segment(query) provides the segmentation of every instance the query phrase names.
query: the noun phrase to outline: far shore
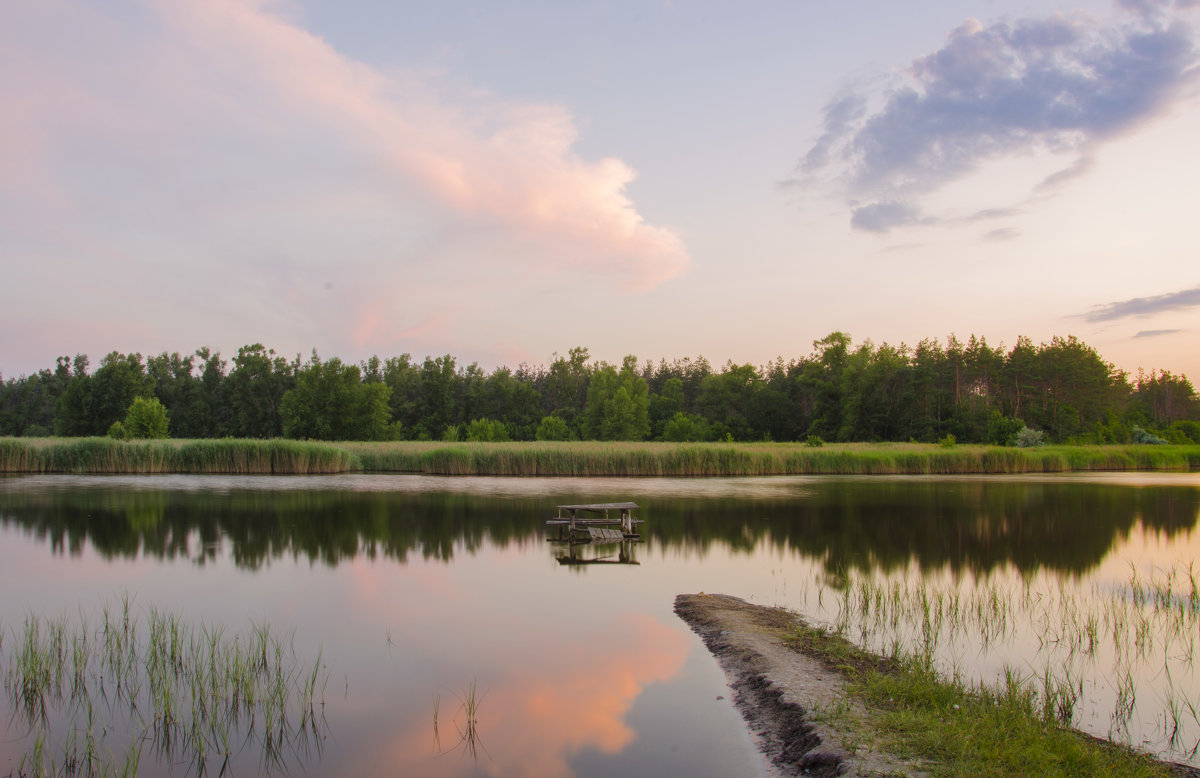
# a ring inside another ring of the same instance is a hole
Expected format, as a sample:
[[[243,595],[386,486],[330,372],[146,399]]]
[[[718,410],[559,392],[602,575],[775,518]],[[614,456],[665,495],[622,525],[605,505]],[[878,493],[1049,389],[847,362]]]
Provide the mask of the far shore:
[[[945,475],[1141,471],[1200,472],[1200,445],[1050,445],[1033,448],[909,443],[850,443],[815,446],[799,443],[546,442],[326,442],[279,439],[147,440],[124,441],[105,438],[0,438],[0,473],[152,474],[161,473],[228,474],[322,474],[363,472],[495,476],[684,476],[845,475]]]

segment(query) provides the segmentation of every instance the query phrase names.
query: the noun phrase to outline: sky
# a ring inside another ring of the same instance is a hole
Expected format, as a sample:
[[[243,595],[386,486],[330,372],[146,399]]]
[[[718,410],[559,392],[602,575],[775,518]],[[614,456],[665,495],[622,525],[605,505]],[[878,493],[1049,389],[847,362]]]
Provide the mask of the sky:
[[[1074,334],[1125,371],[1164,369],[1200,380],[1200,0],[975,0],[721,3],[681,0],[414,3],[368,0],[4,0],[0,12],[0,371],[6,379],[52,366],[59,355],[183,352],[207,346],[231,359],[242,345],[261,343],[288,357],[451,356],[485,367],[546,364],[580,345],[596,360],[706,358],[715,366],[803,358],[830,331],[891,345],[975,334],[998,347]]]

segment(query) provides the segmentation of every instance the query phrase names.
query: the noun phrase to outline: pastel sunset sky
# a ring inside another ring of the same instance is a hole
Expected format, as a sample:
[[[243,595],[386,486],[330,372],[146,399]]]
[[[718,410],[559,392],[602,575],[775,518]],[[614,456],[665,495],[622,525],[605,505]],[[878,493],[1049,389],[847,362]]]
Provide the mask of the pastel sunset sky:
[[[487,368],[543,363],[582,345],[597,359],[706,357],[715,365],[806,356],[815,340],[836,329],[881,344],[979,334],[995,345],[1075,334],[1123,370],[1162,368],[1200,380],[1200,0],[729,2],[631,0],[611,2],[390,2],[386,0],[6,0],[0,4],[0,371],[6,379],[53,365],[57,355],[182,351],[206,345],[231,358],[240,345],[261,342],[287,356],[451,355]]]

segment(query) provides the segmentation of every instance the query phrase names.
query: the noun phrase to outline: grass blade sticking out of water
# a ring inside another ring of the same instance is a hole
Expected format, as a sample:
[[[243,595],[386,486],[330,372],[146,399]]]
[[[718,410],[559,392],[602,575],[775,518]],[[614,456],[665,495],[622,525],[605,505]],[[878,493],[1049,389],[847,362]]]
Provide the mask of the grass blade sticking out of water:
[[[462,696],[462,711],[464,720],[459,732],[464,753],[470,755],[472,761],[478,761],[478,750],[484,747],[479,736],[478,723],[479,706],[482,700],[477,690],[477,682],[474,678]]]
[[[439,714],[441,698],[439,693],[435,692],[433,696],[433,750],[435,754],[440,754],[442,751],[439,730]]]
[[[459,694],[460,705],[453,719],[453,723],[459,736],[459,741],[453,748],[442,750],[439,729],[440,694],[435,693],[433,699],[434,750],[436,755],[440,756],[453,751],[461,751],[463,757],[470,757],[472,761],[478,761],[479,752],[487,753],[480,736],[479,727],[479,713],[483,695],[478,691],[477,680],[473,679],[467,688]]]
[[[10,705],[28,724],[29,749],[23,762],[37,775],[59,772],[50,754],[59,754],[76,774],[122,774],[135,774],[147,743],[158,762],[188,764],[197,775],[216,768],[231,769],[231,756],[244,749],[261,749],[264,773],[286,768],[291,760],[320,754],[326,731],[324,716],[316,714],[316,688],[323,689],[328,676],[319,651],[310,670],[294,652],[294,634],[283,640],[264,624],[255,624],[249,636],[237,635],[228,640],[221,628],[191,627],[177,614],[151,607],[140,617],[127,595],[118,610],[105,603],[100,626],[94,630],[81,615],[77,624],[30,615],[16,644],[0,643],[0,661]],[[131,745],[110,764],[105,739],[129,735]]]

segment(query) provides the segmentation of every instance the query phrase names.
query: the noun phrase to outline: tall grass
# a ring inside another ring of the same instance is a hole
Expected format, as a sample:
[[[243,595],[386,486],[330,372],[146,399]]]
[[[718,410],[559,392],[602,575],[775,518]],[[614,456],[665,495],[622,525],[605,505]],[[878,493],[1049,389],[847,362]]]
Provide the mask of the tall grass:
[[[188,625],[175,613],[151,608],[142,615],[126,597],[116,606],[105,606],[99,623],[29,615],[21,632],[13,632],[12,651],[2,651],[4,685],[15,720],[23,724],[28,748],[19,775],[136,775],[146,746],[161,764],[188,764],[188,773],[228,772],[237,754],[259,752],[261,774],[286,769],[291,756],[300,759],[314,747],[319,750],[326,735],[323,712],[326,672],[320,653],[310,665],[295,654],[291,636],[275,635],[267,625],[255,625],[249,634],[227,637],[222,628]]]
[[[967,445],[948,447],[929,444],[839,444],[814,447],[796,443],[513,442],[507,443],[356,442],[322,443],[308,441],[227,439],[179,441],[120,441],[106,438],[56,439],[0,438],[0,473],[151,473],[308,474],[362,471],[419,473],[445,475],[531,476],[738,476],[830,474],[996,474],[1131,470],[1187,471],[1200,469],[1200,446],[1057,446],[1025,449]]]
[[[877,725],[893,751],[920,762],[930,776],[1143,776],[1168,776],[1172,772],[1163,764],[1124,748],[1093,742],[1064,727],[1059,708],[1042,704],[1030,683],[1014,675],[994,687],[938,677],[918,661],[908,660],[898,673],[868,673],[856,680],[865,697],[881,712]]]
[[[885,577],[875,573],[853,573],[819,581],[815,610],[825,614],[827,628],[863,647],[963,685],[962,661],[969,663],[980,689],[1010,702],[1018,696],[1045,721],[1063,726],[1084,726],[1098,736],[1192,761],[1200,754],[1200,619],[1200,564],[1190,560],[1147,571],[1132,568],[1126,581],[1092,584],[1090,590],[1067,581],[1033,579],[938,580],[919,576]]]
[[[688,443],[518,442],[512,443],[339,443],[358,457],[364,470],[384,472],[415,472],[446,475],[555,476],[746,476],[800,474],[991,474],[1126,470],[1165,470],[1184,471],[1200,469],[1200,446],[1064,446],[1024,449],[987,446],[956,446],[952,448],[922,444],[842,444],[811,447],[796,443]]]
[[[360,470],[361,466],[354,455],[345,449],[329,444],[278,439],[266,440],[229,439],[180,441],[165,440],[147,441],[125,441],[106,438],[72,438],[34,439],[0,438],[0,472],[15,473],[138,474],[176,473],[225,474],[306,474],[335,473]]]

